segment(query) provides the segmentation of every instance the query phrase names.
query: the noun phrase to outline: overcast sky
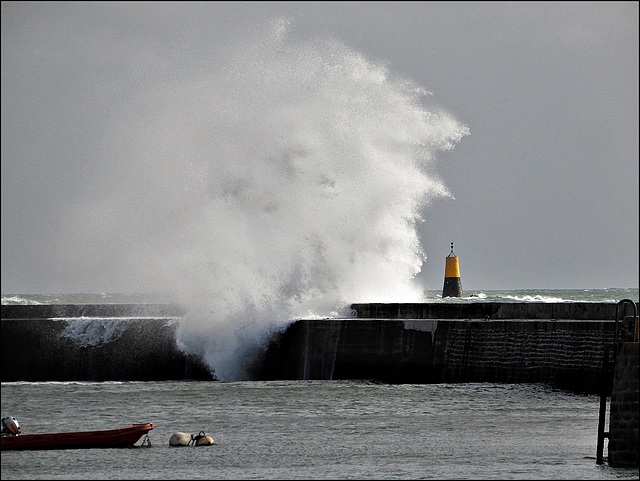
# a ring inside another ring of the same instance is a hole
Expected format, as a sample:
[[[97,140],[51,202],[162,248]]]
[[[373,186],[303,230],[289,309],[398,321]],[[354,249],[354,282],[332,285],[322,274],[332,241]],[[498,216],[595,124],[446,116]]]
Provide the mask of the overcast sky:
[[[581,288],[639,287],[638,2],[150,2],[2,2],[2,293],[102,292],[132,288],[128,283],[118,284],[117,256],[91,262],[105,253],[91,253],[91,246],[70,238],[68,244],[60,241],[60,227],[69,224],[76,204],[109,173],[109,161],[104,155],[113,142],[105,133],[106,119],[121,118],[124,124],[141,113],[136,110],[145,88],[179,70],[182,77],[198,76],[204,59],[222,59],[230,48],[268,19],[290,19],[290,35],[295,39],[332,38],[432,93],[430,98],[470,130],[453,149],[438,154],[434,169],[453,197],[436,198],[424,211],[419,236],[427,258],[418,277],[428,289],[441,289],[450,242],[455,242],[464,289]],[[99,150],[103,167],[85,167]],[[75,254],[81,261],[69,267]],[[66,244],[73,251],[61,256]]]

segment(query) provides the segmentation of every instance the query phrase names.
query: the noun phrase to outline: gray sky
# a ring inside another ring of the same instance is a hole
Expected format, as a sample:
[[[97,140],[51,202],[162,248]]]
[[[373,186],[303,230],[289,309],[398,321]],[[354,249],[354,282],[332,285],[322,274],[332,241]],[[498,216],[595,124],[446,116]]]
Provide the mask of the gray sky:
[[[437,198],[424,212],[419,235],[427,258],[418,277],[428,289],[441,289],[450,241],[455,242],[464,289],[577,288],[638,287],[639,266],[638,37],[638,2],[182,2],[176,3],[2,2],[2,293],[109,292],[132,288],[136,279],[119,284],[119,275],[126,276],[117,253],[93,252],[90,240],[78,239],[84,227],[64,229],[71,238],[65,240],[60,227],[73,224],[76,206],[99,191],[112,166],[103,152],[123,152],[128,149],[104,133],[118,118],[125,127],[142,113],[137,110],[147,89],[172,76],[197,78],[206,66],[214,64],[266,19],[290,18],[290,36],[301,39],[333,38],[372,61],[432,92],[431,98],[471,131],[452,150],[439,154],[435,170],[454,198]]]

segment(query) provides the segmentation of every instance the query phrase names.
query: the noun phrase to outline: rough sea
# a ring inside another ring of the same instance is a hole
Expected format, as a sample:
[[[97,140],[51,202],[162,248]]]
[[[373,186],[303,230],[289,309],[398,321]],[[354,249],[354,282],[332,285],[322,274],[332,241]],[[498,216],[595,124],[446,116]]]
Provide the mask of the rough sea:
[[[384,384],[355,380],[351,381],[290,381],[268,382],[243,381],[181,382],[50,382],[42,383],[18,382],[2,383],[2,416],[14,416],[21,422],[22,433],[33,433],[114,428],[130,424],[152,422],[155,428],[149,433],[150,446],[142,446],[142,438],[133,448],[113,449],[1,452],[2,479],[443,479],[638,479],[638,468],[612,468],[606,462],[596,465],[599,396],[567,392],[536,384]],[[464,298],[441,300],[437,292],[430,293],[433,302],[565,302],[578,301],[613,302],[628,298],[638,302],[638,289],[467,291]],[[2,304],[106,303],[157,302],[153,295],[75,294],[71,295],[3,295]],[[175,431],[197,434],[202,430],[216,441],[214,446],[174,448],[167,443]]]
[[[18,250],[3,275],[15,285],[70,285],[92,290],[112,289],[175,293],[168,295],[92,293],[27,295],[2,292],[2,304],[188,303],[177,344],[187,353],[201,355],[221,380],[204,382],[1,383],[2,415],[17,417],[24,433],[102,429],[151,422],[150,448],[1,452],[1,479],[638,479],[638,471],[595,464],[599,397],[558,391],[542,385],[459,384],[391,385],[359,381],[249,382],[238,377],[238,354],[260,342],[267,331],[284,327],[292,318],[331,317],[348,302],[465,302],[614,302],[628,298],[638,302],[638,289],[616,289],[469,291],[460,299],[441,299],[439,291],[424,292],[415,279],[426,258],[421,245],[425,209],[437,200],[455,198],[438,171],[444,156],[472,132],[425,87],[332,37],[305,39],[289,34],[289,19],[268,19],[268,24],[194,58],[196,49],[134,63],[127,81],[110,83],[118,91],[132,90],[99,115],[102,121],[91,139],[63,139],[78,155],[78,168],[59,185],[49,181],[61,200],[38,234],[25,239],[24,248],[36,257],[24,259]],[[204,432],[216,440],[214,446],[171,448],[167,441],[175,431]],[[22,272],[22,266],[37,265],[37,274]],[[44,249],[33,248],[35,238],[47,241]],[[93,39],[89,51],[100,54]],[[39,191],[20,193],[37,198]]]

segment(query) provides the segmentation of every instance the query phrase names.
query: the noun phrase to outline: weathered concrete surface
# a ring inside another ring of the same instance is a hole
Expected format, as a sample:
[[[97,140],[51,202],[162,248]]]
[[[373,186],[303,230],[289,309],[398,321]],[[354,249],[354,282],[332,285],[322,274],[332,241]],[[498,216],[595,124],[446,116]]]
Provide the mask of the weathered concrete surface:
[[[170,305],[145,306],[133,305],[81,305],[75,306],[57,305],[13,306],[3,305],[1,329],[1,381],[138,381],[191,379],[210,380],[214,377],[198,358],[186,355],[176,346],[176,334],[177,324],[171,316],[184,311]],[[149,317],[153,316],[165,315],[168,317]]]
[[[339,319],[322,320],[299,320],[275,339],[256,369],[256,377],[264,379],[365,379],[396,383],[485,382],[522,383],[545,383],[571,391],[597,393],[601,384],[603,346],[614,339],[614,321],[499,320]]]
[[[575,302],[549,303],[533,302],[507,303],[499,302],[444,303],[380,303],[352,304],[351,307],[359,318],[412,319],[555,319],[582,320],[614,320],[616,316],[616,303]]]
[[[386,382],[412,383],[463,382],[547,383],[560,388],[581,392],[597,393],[601,385],[603,346],[614,341],[616,303],[509,303],[475,302],[470,303],[388,303],[354,304],[350,307],[358,318],[297,321],[285,332],[275,337],[270,348],[257,364],[256,377],[267,379],[368,379]]]
[[[639,359],[639,342],[623,342],[618,346],[610,406],[609,442],[608,447],[608,463],[613,466],[640,466],[640,446],[639,437],[640,416],[639,393],[640,374]]]
[[[327,319],[323,320],[301,320],[294,323],[283,333],[274,337],[272,344],[264,357],[257,362],[254,374],[258,379],[373,379],[385,382],[402,383],[421,383],[438,382],[442,377],[436,370],[441,366],[443,342],[433,342],[437,322],[421,320],[413,321],[378,319]],[[440,348],[440,353],[435,352],[435,348]]]

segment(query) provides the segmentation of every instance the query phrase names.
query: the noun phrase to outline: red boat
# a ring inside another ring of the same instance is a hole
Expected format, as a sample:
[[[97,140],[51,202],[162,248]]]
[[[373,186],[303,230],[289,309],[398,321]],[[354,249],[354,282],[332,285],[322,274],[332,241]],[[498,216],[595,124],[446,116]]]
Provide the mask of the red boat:
[[[4,436],[0,437],[1,450],[30,450],[65,449],[112,448],[127,447],[132,446],[144,435],[153,429],[153,423],[144,423],[113,429],[104,430],[32,434],[23,434]]]

